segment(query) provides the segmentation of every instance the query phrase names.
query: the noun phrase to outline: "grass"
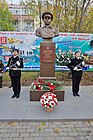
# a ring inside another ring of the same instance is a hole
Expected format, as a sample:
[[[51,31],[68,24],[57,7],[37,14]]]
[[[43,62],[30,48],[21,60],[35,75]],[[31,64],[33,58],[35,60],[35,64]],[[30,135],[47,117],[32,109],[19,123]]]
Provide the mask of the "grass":
[[[27,80],[32,79],[33,80],[38,78],[39,76],[39,72],[21,72],[22,81],[23,80]],[[7,71],[3,76],[3,80],[5,81],[9,81],[10,80],[9,73]],[[58,77],[62,76],[62,73],[65,75],[69,72],[55,72],[55,75],[58,79]]]
[[[39,72],[24,72],[20,73],[23,74],[21,76],[23,80],[27,80],[31,78],[32,80],[37,78],[39,74]],[[9,73],[7,71],[3,76],[3,80],[5,81],[9,81],[10,80]]]
[[[22,72],[22,79],[30,79],[30,77],[33,81],[35,79],[39,76],[39,72]]]
[[[22,72],[21,75],[22,73],[21,80],[22,85],[27,86],[31,85],[31,84],[33,81],[34,80],[38,78],[39,76],[39,72]],[[64,71],[60,72],[55,72],[55,77],[56,75],[57,80],[61,81],[65,84],[63,85],[70,85],[71,83],[71,79],[68,78],[68,75],[69,71]],[[93,85],[93,71],[91,72],[83,72],[83,74],[81,82],[82,85]],[[5,86],[9,86],[10,84],[10,79],[9,74],[7,71],[3,76],[3,85]]]

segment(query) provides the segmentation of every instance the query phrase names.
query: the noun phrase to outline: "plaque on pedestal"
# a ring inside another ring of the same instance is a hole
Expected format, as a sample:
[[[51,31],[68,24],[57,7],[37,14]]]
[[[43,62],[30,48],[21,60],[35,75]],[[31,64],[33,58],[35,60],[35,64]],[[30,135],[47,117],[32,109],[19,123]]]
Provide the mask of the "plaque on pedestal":
[[[47,79],[50,79],[50,76],[53,80],[55,76],[55,43],[51,41],[43,41],[40,45],[40,77],[42,78],[43,77],[47,77]]]

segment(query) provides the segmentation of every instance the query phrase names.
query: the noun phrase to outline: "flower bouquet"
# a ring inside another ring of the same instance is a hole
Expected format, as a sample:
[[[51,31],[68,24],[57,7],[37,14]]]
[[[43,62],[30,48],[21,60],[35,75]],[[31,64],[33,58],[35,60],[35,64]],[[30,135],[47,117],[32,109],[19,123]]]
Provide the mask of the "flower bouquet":
[[[51,92],[47,92],[41,96],[40,101],[42,105],[43,106],[47,108],[53,108],[50,110],[53,110],[54,106],[58,104],[58,101],[56,95]]]
[[[64,101],[64,87],[62,86],[63,84],[63,82],[56,80],[57,81],[53,80],[45,80],[41,79],[37,78],[39,79],[35,79],[31,85],[30,88],[30,101],[40,101],[41,96],[47,92],[51,92],[55,94],[56,95],[58,100],[60,101]]]
[[[62,83],[63,85],[63,83],[59,81],[50,80],[44,81],[46,80],[37,79],[35,80],[34,81],[31,85],[30,88],[32,91],[39,90],[49,90],[53,92],[55,91],[53,90],[63,90]]]

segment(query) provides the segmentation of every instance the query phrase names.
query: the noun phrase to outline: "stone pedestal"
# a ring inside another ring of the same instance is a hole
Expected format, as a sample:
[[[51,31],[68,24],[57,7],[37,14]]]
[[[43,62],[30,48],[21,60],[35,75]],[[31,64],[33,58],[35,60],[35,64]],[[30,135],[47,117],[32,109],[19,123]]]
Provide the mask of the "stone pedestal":
[[[52,42],[52,40],[46,40],[42,42],[41,41],[40,48],[40,77],[38,78],[45,79],[56,79],[55,74],[55,44],[56,43]]]
[[[30,101],[40,101],[40,97],[45,93],[50,91],[48,90],[37,90],[33,91],[30,91]],[[56,90],[55,89],[54,94],[56,94],[58,101],[64,101],[65,91],[66,90]]]

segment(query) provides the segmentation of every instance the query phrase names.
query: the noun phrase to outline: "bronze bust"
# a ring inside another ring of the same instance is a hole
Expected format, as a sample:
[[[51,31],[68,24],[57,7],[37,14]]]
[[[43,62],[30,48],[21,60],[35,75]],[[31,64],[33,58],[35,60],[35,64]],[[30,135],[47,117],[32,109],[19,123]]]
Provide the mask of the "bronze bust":
[[[37,28],[36,31],[36,36],[40,37],[44,39],[52,39],[54,37],[58,36],[59,31],[58,28],[54,28],[50,26],[51,21],[53,20],[53,16],[51,12],[44,12],[42,15],[42,19],[44,23],[44,26],[42,27]]]

